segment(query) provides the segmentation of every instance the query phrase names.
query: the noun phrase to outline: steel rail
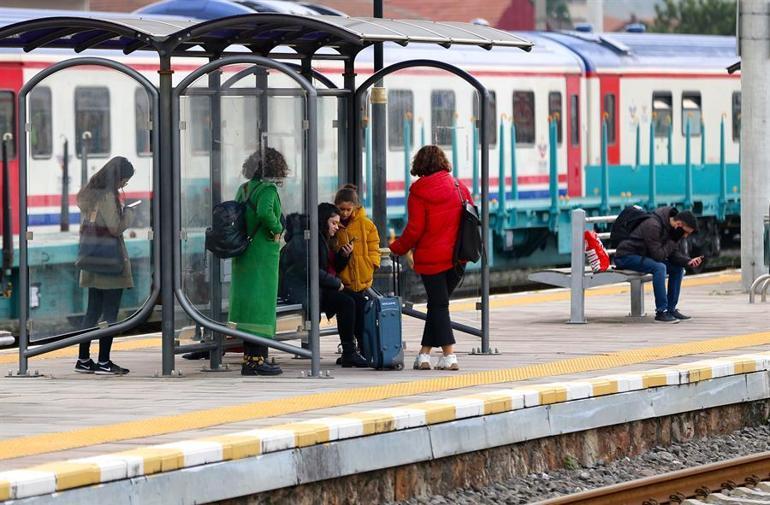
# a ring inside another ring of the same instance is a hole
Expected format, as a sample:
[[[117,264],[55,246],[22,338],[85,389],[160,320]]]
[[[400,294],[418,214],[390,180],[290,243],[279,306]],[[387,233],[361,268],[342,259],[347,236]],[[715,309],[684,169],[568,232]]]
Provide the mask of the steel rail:
[[[711,493],[740,486],[745,484],[752,485],[759,481],[770,479],[770,451],[676,471],[657,476],[640,479],[574,494],[541,501],[538,505],[608,505],[631,504],[657,505],[668,503],[680,503],[688,498],[703,497]]]

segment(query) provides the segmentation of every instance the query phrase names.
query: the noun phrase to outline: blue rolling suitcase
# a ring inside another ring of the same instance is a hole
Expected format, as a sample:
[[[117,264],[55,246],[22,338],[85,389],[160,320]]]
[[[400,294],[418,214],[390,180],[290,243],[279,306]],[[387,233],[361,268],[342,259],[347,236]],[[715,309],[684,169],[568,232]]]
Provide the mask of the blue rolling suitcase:
[[[369,299],[364,307],[363,354],[370,366],[376,369],[386,368],[400,370],[404,368],[404,347],[402,339],[401,308],[400,296],[383,296],[372,289],[368,290]],[[398,268],[394,266],[394,292],[398,293],[398,284],[397,280]]]
[[[372,291],[369,300],[366,304],[364,310],[364,356],[372,367],[378,369],[389,368],[399,370],[403,369],[404,363],[404,357],[401,322],[401,306],[399,297],[382,296]]]

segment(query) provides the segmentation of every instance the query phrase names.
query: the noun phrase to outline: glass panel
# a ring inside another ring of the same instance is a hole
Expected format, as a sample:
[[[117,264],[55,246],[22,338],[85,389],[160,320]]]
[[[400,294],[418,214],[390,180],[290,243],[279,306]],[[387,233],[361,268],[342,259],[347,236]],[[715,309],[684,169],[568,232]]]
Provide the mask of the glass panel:
[[[487,124],[490,147],[495,147],[497,142],[498,128],[497,115],[496,92],[489,89],[490,114],[487,119]],[[478,94],[474,89],[472,102],[473,118],[479,118],[479,103]]]
[[[607,141],[609,145],[614,145],[616,141],[616,98],[614,94],[606,94],[604,97],[604,113],[606,118],[607,130]]]
[[[673,120],[672,115],[672,97],[670,92],[653,92],[652,103],[653,120],[655,123],[655,137],[667,137]]]
[[[223,324],[232,323],[239,329],[261,336],[273,337],[276,332],[295,332],[307,317],[304,312],[307,301],[307,249],[304,233],[309,226],[307,219],[305,151],[305,127],[306,95],[293,80],[274,70],[238,65],[224,67],[200,78],[180,97],[180,119],[186,126],[180,133],[182,252],[181,262],[183,291],[201,313]],[[242,199],[250,194],[255,207],[246,207],[246,232],[254,237],[245,252],[231,259],[221,259],[205,249],[205,230],[213,225],[212,210],[218,203]],[[334,178],[319,192],[325,197],[337,188],[336,132],[319,135],[319,150],[329,159],[318,159],[324,177]],[[319,121],[332,131],[337,98],[319,104]],[[276,320],[272,309],[275,304],[293,309]],[[288,226],[288,230],[277,242],[274,233]],[[279,273],[279,262],[286,267]]]
[[[740,90],[732,93],[732,137],[735,142],[740,142],[741,118],[741,100],[742,96]]]
[[[411,126],[412,138],[410,140],[413,146],[414,133],[414,119],[413,115],[414,107],[413,91],[409,90],[388,90],[388,145],[391,150],[403,149],[404,145],[404,140],[405,120]]]
[[[452,130],[454,126],[455,106],[455,95],[454,91],[448,90],[434,90],[431,94],[431,106],[432,136],[434,145],[449,146],[452,144]]]
[[[2,91],[0,94],[0,140],[5,133],[14,134],[15,130],[14,97],[14,93],[9,91]],[[9,143],[10,149],[9,154],[8,152],[9,159],[15,157],[15,141]]]
[[[577,95],[570,95],[570,142],[572,146],[578,146],[580,141],[579,132],[579,100]]]
[[[550,92],[548,96],[549,112],[549,116],[555,118],[557,125],[557,140],[558,144],[561,144],[563,135],[562,130],[562,107],[561,92]]]
[[[151,292],[152,275],[151,242],[152,157],[136,157],[134,136],[125,133],[110,135],[108,96],[133,96],[137,82],[116,70],[83,66],[68,68],[45,78],[28,97],[29,120],[33,125],[28,146],[27,199],[26,218],[33,237],[28,243],[30,310],[30,337],[33,342],[55,335],[123,320],[141,307]],[[56,156],[61,154],[59,140],[76,146],[75,136],[87,130],[92,132],[95,146],[102,146],[115,155],[110,158],[88,157],[87,166],[70,160],[68,174],[63,173],[62,164],[34,156],[46,144],[38,133],[47,129],[57,141]],[[51,109],[77,111],[76,123],[50,124]],[[119,117],[131,117],[134,105],[129,99],[115,110]],[[110,83],[108,87],[93,88],[86,85],[97,81]],[[91,354],[95,359],[98,345],[93,345]],[[54,95],[47,90],[58,90]]]
[[[701,133],[701,96],[699,92],[691,92],[682,94],[682,116],[683,120],[682,125],[682,134],[686,136],[686,129],[687,123],[689,123],[691,136],[699,136]]]
[[[110,90],[106,87],[77,87],[75,91],[75,113],[76,147],[78,156],[82,156],[82,142],[84,133],[90,135],[88,147],[88,156],[106,157],[110,152]]]
[[[340,152],[340,142],[345,140],[345,133],[340,131],[338,125],[345,122],[337,121],[337,111],[345,106],[344,99],[339,97],[327,97],[318,97],[318,171],[319,181],[318,194],[319,202],[333,202],[334,196],[341,185],[348,181],[339,181],[340,160],[339,156]]]
[[[151,127],[152,115],[152,109],[150,103],[150,97],[144,88],[137,88],[135,91],[135,123],[136,145],[136,153],[140,156],[152,156],[152,131]]]
[[[29,135],[29,139],[31,154],[34,159],[43,159],[50,158],[52,154],[52,115],[51,92],[50,88],[44,87],[37,87],[29,93],[30,101],[30,106],[29,113],[31,128]]]
[[[530,91],[515,91],[513,94],[513,116],[516,129],[516,138],[517,144],[534,144],[535,138],[535,105],[534,92]]]

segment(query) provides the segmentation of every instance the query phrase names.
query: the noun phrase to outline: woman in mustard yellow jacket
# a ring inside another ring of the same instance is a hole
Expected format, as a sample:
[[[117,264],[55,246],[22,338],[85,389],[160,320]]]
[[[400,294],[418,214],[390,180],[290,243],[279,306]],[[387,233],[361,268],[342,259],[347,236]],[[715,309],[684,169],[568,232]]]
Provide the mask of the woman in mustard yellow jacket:
[[[377,228],[367,216],[365,210],[361,205],[356,185],[348,184],[339,189],[335,197],[335,204],[340,211],[341,227],[336,236],[335,251],[347,245],[351,245],[353,249],[348,264],[338,275],[344,286],[347,293],[353,296],[356,301],[356,314],[355,335],[359,348],[362,348],[363,330],[363,309],[367,300],[366,289],[372,287],[374,271],[380,266],[379,244],[380,240]]]

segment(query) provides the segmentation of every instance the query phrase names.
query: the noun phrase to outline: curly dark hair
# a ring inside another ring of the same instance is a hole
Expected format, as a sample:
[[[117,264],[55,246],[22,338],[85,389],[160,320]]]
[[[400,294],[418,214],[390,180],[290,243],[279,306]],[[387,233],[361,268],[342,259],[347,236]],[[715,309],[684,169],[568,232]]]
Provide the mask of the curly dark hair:
[[[410,173],[414,176],[420,177],[430,175],[434,173],[442,171],[451,172],[452,168],[444,152],[439,146],[433,145],[426,145],[419,150],[414,157]]]
[[[248,179],[256,179],[271,178],[282,179],[287,177],[289,170],[284,157],[280,152],[273,148],[269,147],[264,149],[264,162],[263,164],[262,151],[258,150],[251,154],[244,162],[242,166],[242,175]]]

